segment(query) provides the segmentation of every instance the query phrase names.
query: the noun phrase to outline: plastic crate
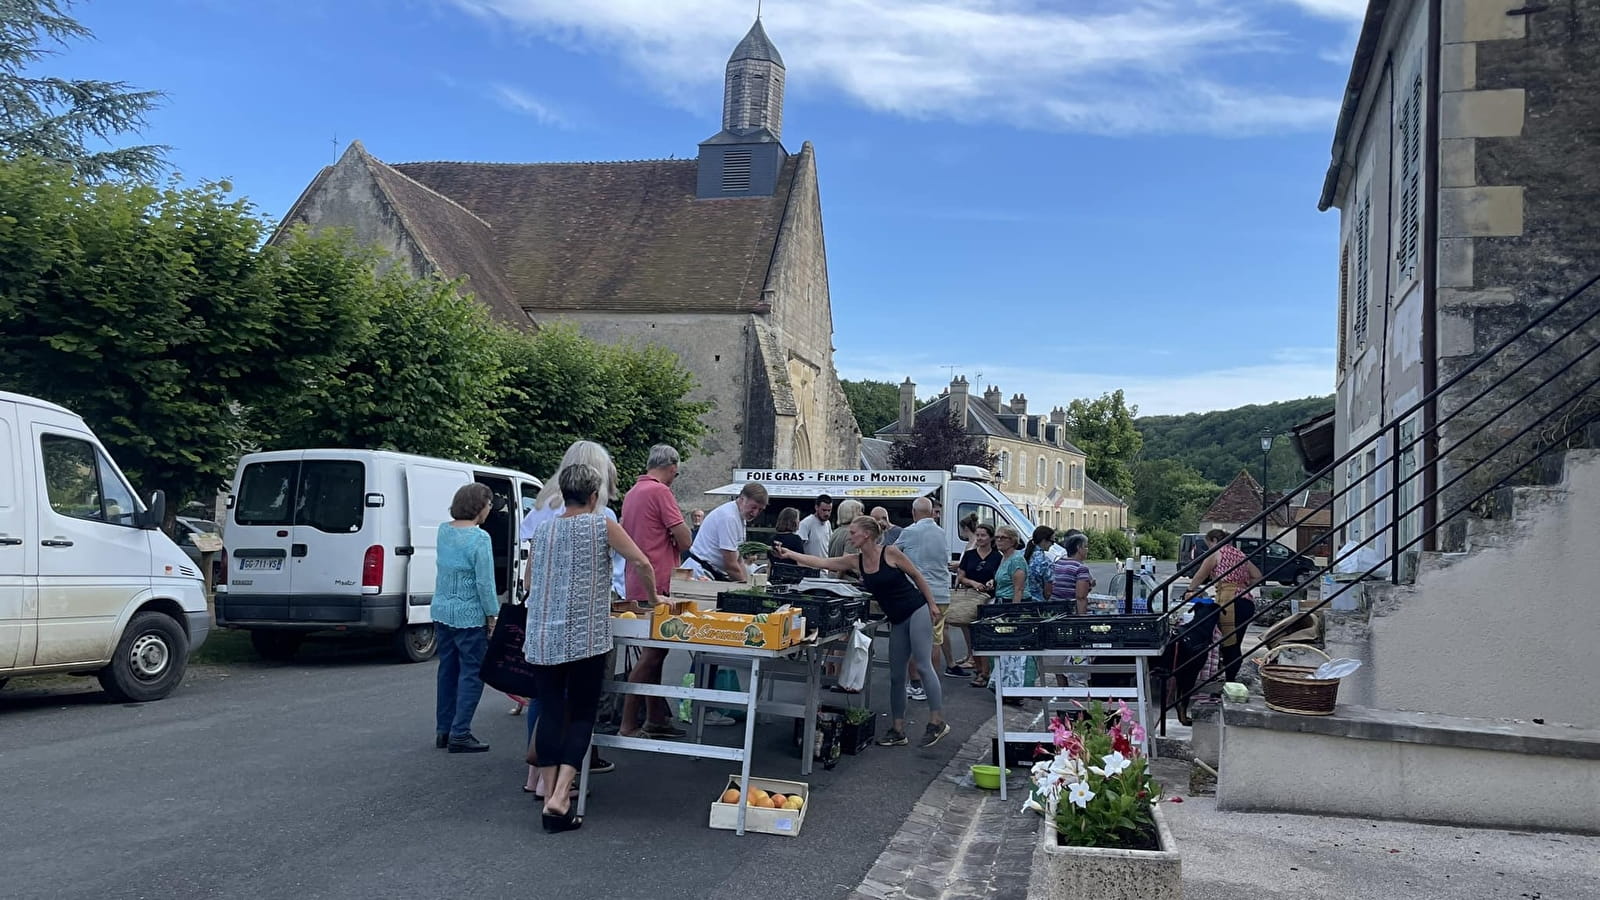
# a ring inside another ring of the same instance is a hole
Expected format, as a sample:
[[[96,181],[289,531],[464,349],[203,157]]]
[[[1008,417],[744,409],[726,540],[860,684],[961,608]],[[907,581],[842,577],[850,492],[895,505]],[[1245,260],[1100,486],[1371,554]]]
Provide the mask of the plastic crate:
[[[977,651],[1024,651],[1037,650],[1043,648],[1043,630],[1048,619],[1037,616],[1016,616],[1008,614],[992,616],[976,621],[969,626],[972,648]]]
[[[796,592],[782,592],[729,591],[718,594],[717,607],[720,611],[751,614],[770,613],[785,605],[792,606],[805,616],[808,630],[814,629],[824,637],[845,630],[848,626],[844,611],[845,599],[836,597],[822,597]]]
[[[1115,649],[1159,649],[1165,645],[1167,638],[1167,619],[1158,615],[1096,615],[1059,617],[1047,623],[1043,630],[1044,647],[1048,649],[1079,649],[1092,650]]]

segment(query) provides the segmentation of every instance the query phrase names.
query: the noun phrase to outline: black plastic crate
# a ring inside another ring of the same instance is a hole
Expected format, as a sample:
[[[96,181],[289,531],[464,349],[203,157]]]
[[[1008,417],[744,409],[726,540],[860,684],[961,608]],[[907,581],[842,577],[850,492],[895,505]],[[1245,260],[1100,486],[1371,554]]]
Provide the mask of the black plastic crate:
[[[844,616],[844,599],[836,597],[819,597],[809,594],[793,592],[726,591],[718,595],[717,608],[722,611],[749,614],[770,613],[785,605],[792,606],[805,616],[808,630],[816,629],[820,635],[827,636],[844,630],[849,625]]]
[[[1043,630],[1048,619],[1037,616],[1018,616],[1008,614],[992,616],[976,621],[969,628],[973,650],[981,651],[1024,651],[1037,650],[1043,648]]]
[[[1167,640],[1167,620],[1161,615],[1098,615],[1058,617],[1044,625],[1043,646],[1049,649],[1079,649],[1092,650],[1115,649],[1160,649]]]
[[[843,617],[846,627],[858,621],[865,620],[867,613],[867,602],[865,598],[844,598],[842,608]]]
[[[773,585],[785,585],[794,584],[804,579],[817,577],[820,573],[817,569],[800,566],[792,563],[778,562],[772,562],[769,571],[769,583]]]

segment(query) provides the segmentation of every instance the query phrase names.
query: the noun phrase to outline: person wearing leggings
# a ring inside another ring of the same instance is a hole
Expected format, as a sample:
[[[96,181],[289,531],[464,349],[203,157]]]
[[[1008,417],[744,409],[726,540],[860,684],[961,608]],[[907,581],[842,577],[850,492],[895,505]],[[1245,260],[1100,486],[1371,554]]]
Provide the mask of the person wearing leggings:
[[[1260,569],[1244,553],[1226,541],[1229,535],[1223,529],[1212,529],[1206,536],[1209,554],[1194,575],[1183,599],[1195,601],[1195,619],[1186,628],[1206,637],[1204,644],[1196,638],[1188,643],[1197,648],[1209,646],[1213,628],[1220,628],[1223,638],[1219,654],[1227,681],[1236,681],[1242,666],[1242,646],[1246,629],[1256,613],[1252,589],[1263,581]],[[1175,673],[1179,695],[1178,716],[1181,724],[1189,724],[1187,696],[1193,690],[1204,661],[1204,655],[1185,650],[1177,661]],[[1233,586],[1236,596],[1231,602],[1221,604],[1203,599],[1205,588],[1211,584]]]
[[[647,558],[617,522],[598,510],[605,477],[590,464],[575,464],[560,471],[559,483],[565,508],[561,516],[538,525],[532,537],[532,561],[524,655],[534,668],[538,714],[530,763],[538,766],[545,791],[542,821],[546,832],[556,833],[576,829],[583,823],[573,807],[571,788],[591,743],[605,669],[605,657],[612,646],[609,625],[612,591],[609,551],[614,550],[628,562],[650,590],[654,590],[654,572]]]
[[[924,684],[930,718],[919,744],[923,748],[934,746],[951,731],[942,714],[942,692],[932,660],[933,625],[941,614],[926,579],[898,546],[881,546],[881,523],[869,516],[858,516],[848,526],[847,544],[857,552],[835,557],[821,557],[799,554],[780,546],[773,551],[783,560],[814,568],[858,573],[866,590],[883,611],[891,624],[889,665],[892,726],[879,742],[879,746],[903,746],[910,743],[906,735],[906,676],[909,660],[913,660]]]

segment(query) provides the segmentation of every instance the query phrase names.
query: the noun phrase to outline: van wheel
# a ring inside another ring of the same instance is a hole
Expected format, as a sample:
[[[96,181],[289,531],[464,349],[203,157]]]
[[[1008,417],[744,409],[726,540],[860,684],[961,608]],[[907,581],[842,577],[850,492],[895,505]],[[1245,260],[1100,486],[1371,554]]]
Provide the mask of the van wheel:
[[[437,647],[436,632],[432,623],[405,626],[395,634],[396,647],[404,661],[416,663],[424,662],[434,657]]]
[[[291,631],[251,630],[250,634],[252,646],[262,658],[274,661],[286,661],[293,658],[304,639],[304,635]]]
[[[143,702],[161,699],[167,695],[180,683],[186,668],[188,652],[188,638],[179,623],[163,613],[148,611],[135,614],[119,640],[110,664],[96,674],[102,688],[116,700],[122,702]]]

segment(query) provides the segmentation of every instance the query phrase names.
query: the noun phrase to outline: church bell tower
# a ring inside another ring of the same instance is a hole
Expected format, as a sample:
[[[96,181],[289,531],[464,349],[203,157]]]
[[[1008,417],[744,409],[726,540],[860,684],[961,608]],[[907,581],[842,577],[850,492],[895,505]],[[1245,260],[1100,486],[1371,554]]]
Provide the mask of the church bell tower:
[[[722,130],[700,145],[697,196],[702,199],[739,197],[772,196],[776,190],[778,174],[787,155],[781,144],[785,68],[781,55],[769,39],[759,17],[731,55],[725,71]]]

